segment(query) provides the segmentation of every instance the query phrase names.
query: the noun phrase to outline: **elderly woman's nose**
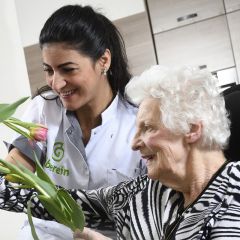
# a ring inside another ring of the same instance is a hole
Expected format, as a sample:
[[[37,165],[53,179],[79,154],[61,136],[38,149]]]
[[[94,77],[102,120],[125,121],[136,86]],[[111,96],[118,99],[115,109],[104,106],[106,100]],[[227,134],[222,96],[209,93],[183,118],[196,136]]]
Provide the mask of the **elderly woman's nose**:
[[[137,150],[139,150],[142,145],[143,147],[143,143],[139,136],[135,135],[134,139],[133,137],[132,145],[132,149],[136,151]]]

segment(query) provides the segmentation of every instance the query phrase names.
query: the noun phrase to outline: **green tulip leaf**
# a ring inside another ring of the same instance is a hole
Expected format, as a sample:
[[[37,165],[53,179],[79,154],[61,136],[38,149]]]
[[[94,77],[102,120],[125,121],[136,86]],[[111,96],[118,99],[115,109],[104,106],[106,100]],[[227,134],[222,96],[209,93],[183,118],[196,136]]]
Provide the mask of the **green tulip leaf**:
[[[85,217],[83,212],[82,209],[66,190],[62,189],[59,190],[58,191],[58,197],[60,198],[60,202],[63,202],[67,208],[66,210],[67,210],[70,215],[72,219],[73,224],[75,229],[80,229],[82,232],[85,225]]]
[[[53,184],[51,180],[50,180],[51,182],[50,183],[39,177],[34,173],[32,172],[28,169],[24,167],[21,163],[17,162],[18,167],[21,171],[22,175],[23,173],[26,179],[27,178],[29,181],[29,183],[32,182],[32,188],[37,188],[35,189],[39,191],[39,193],[44,193],[48,195],[50,197],[55,197],[57,193],[57,189],[55,185]]]
[[[35,228],[33,223],[31,211],[31,199],[36,196],[32,196],[28,202],[27,203],[27,210],[28,220],[31,228],[31,232],[34,240],[39,240],[38,236],[37,236]]]
[[[4,120],[3,123],[4,124],[11,129],[20,134],[23,136],[24,136],[29,139],[30,137],[30,135],[26,132],[13,124],[12,124],[8,122],[6,121],[8,120]]]
[[[73,231],[75,230],[73,226],[65,217],[63,213],[62,209],[59,208],[54,200],[56,199],[49,198],[43,195],[38,195],[39,200],[40,200],[43,205],[47,210],[59,223],[63,224],[68,227],[72,229]]]
[[[34,151],[34,155],[36,166],[36,172],[38,177],[52,185],[55,186],[55,185],[51,179],[46,173],[40,163],[37,157],[35,152]]]
[[[11,104],[0,104],[0,122],[2,122],[13,115],[15,112],[18,106],[20,105],[28,99],[30,97],[25,97]]]
[[[9,169],[5,167],[0,165],[0,173],[4,175],[11,173],[10,172],[10,170]]]
[[[2,165],[6,167],[10,170],[11,174],[15,174],[22,178],[23,179],[22,183],[25,185],[28,185],[32,187],[30,188],[35,188],[39,193],[44,194],[47,196],[52,197],[56,197],[57,192],[57,188],[53,185],[39,178],[36,174],[32,172],[28,169],[23,166],[20,162],[16,161],[16,165],[15,165],[11,163],[0,159],[0,163],[2,163]]]
[[[30,185],[26,185],[23,184],[19,185],[15,185],[14,188],[17,189],[30,189],[33,187]]]

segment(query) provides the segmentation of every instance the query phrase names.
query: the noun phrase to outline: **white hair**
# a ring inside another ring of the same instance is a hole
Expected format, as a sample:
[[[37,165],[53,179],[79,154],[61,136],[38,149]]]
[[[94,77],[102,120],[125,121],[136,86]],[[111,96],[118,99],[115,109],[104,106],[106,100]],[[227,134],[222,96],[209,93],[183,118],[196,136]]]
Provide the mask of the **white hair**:
[[[171,69],[158,65],[156,65],[145,71],[139,76],[133,77],[126,87],[125,92],[129,100],[134,104],[138,105],[146,98],[152,97],[158,99],[161,113],[161,120],[165,127],[175,134],[185,134],[189,132],[192,124],[201,122],[203,127],[201,140],[200,141],[200,146],[206,149],[217,149],[226,147],[228,139],[230,135],[229,125],[230,125],[225,107],[225,103],[223,98],[219,92],[217,85],[217,79],[206,69],[201,70],[196,67],[184,67]]]

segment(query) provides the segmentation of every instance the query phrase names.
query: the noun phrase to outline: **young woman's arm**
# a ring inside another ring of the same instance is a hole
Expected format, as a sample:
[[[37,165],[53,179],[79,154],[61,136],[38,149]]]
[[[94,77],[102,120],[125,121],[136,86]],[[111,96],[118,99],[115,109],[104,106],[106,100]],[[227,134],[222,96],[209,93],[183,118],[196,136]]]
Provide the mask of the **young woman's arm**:
[[[29,158],[25,155],[20,152],[17,148],[12,148],[14,149],[11,149],[9,153],[5,159],[7,161],[8,161],[13,164],[16,164],[16,160],[28,169],[33,172],[35,172],[35,163]]]

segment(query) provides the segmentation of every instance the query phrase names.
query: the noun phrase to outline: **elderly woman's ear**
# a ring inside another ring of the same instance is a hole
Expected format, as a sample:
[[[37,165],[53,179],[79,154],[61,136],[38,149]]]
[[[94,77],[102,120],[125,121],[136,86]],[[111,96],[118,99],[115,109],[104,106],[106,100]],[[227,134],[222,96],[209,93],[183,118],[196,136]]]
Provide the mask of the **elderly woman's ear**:
[[[202,133],[202,124],[200,121],[199,123],[191,124],[190,132],[186,134],[185,133],[185,138],[187,143],[194,143],[198,141],[201,137]]]

